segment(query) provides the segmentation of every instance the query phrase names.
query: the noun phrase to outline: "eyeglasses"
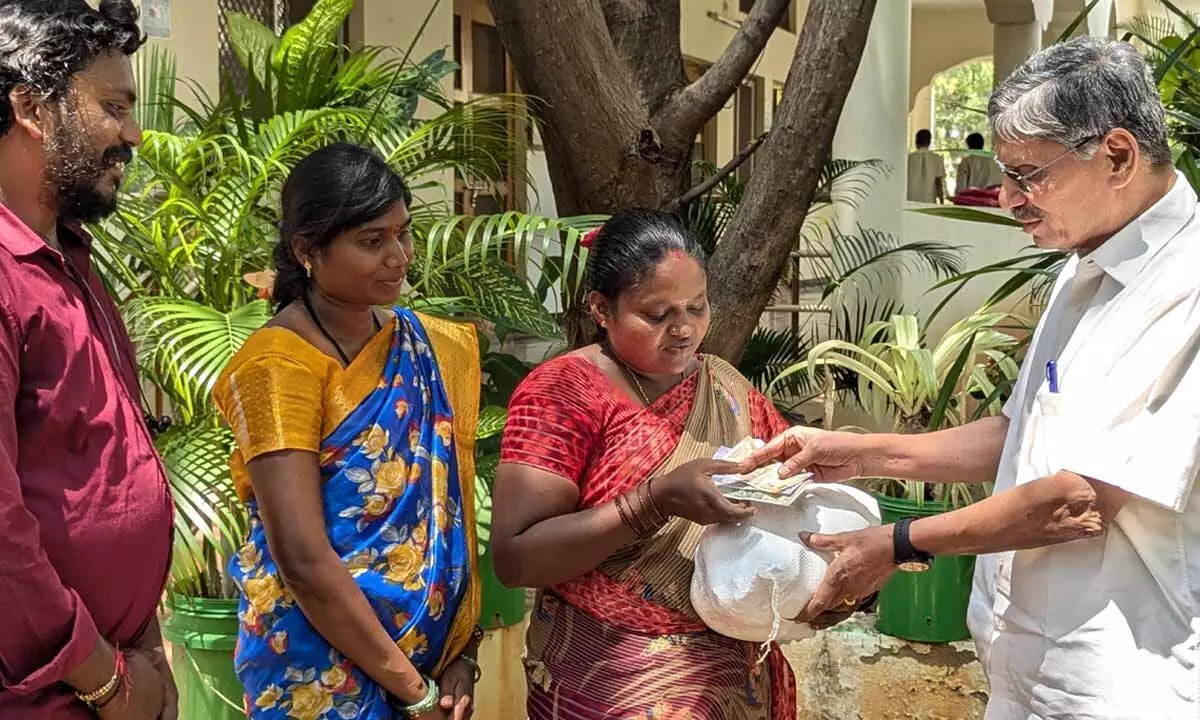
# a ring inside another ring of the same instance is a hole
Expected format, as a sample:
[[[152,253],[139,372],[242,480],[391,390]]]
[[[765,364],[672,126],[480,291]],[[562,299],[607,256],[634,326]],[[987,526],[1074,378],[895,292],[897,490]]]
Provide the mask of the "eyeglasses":
[[[999,159],[995,157],[995,163],[1003,175],[1014,182],[1022,193],[1029,194],[1033,191],[1032,181],[1039,175],[1053,165],[1069,155],[1076,152],[1086,145],[1103,137],[1103,134],[1090,136],[1069,147],[1063,152],[1044,164],[1026,173],[1019,173],[1002,163]]]

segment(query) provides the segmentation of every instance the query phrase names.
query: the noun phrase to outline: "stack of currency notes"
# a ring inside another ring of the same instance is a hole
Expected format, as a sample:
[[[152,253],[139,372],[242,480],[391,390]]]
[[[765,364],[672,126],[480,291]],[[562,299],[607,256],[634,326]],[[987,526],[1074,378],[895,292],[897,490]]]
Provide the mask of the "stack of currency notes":
[[[778,476],[782,463],[775,462],[743,475],[714,475],[713,479],[722,495],[730,499],[786,506],[791,506],[812,478],[812,473],[802,473],[785,478]],[[714,455],[714,459],[732,462],[739,462],[745,459],[755,450],[763,446],[763,441],[747,437],[732,448],[720,447]]]

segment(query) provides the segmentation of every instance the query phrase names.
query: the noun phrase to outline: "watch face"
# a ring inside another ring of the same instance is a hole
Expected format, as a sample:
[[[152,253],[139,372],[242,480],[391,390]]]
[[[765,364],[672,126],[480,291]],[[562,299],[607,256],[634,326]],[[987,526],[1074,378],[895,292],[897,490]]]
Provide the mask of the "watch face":
[[[897,566],[900,571],[911,573],[918,573],[928,571],[931,566],[928,562],[915,560],[901,563]]]

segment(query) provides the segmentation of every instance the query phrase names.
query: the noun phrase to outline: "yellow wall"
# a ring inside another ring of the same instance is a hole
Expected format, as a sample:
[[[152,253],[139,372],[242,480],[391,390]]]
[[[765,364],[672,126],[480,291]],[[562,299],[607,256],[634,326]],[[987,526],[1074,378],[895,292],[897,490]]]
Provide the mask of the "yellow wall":
[[[743,19],[736,0],[685,0],[681,4],[681,38],[683,54],[690,59],[705,63],[715,62],[736,32],[735,25]],[[762,79],[759,111],[764,120],[764,130],[770,126],[774,86],[785,82],[797,41],[796,33],[777,29],[750,75]],[[735,148],[735,101],[731,98],[717,116],[716,145],[716,162],[719,166],[731,159],[739,148]],[[790,12],[794,12],[793,27],[800,28],[807,5],[806,0],[796,0]]]
[[[915,6],[912,12],[912,32],[910,66],[909,102],[912,109],[919,92],[931,83],[936,74],[970,60],[993,54],[993,32],[982,3],[976,8],[934,8]]]
[[[171,28],[170,37],[166,39],[150,39],[151,43],[168,47],[176,57],[178,79],[195,81],[212,97],[218,94],[218,25],[217,0],[175,0],[171,4]],[[193,99],[182,83],[178,88],[184,100],[189,102]]]
[[[397,53],[406,52],[436,0],[358,0],[349,22],[349,41],[354,46],[389,46],[395,48]],[[439,0],[425,29],[414,45],[410,58],[414,61],[419,61],[439,49],[446,48],[447,57],[452,57],[454,0]]]

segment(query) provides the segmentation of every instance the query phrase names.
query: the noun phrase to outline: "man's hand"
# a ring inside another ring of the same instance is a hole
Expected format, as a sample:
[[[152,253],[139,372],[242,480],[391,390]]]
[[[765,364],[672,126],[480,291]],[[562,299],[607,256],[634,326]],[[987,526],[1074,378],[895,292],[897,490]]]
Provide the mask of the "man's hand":
[[[829,535],[801,534],[801,541],[812,549],[835,554],[835,558],[828,568],[822,582],[796,620],[810,623],[829,611],[845,612],[857,606],[861,599],[868,597],[878,590],[895,571],[892,525],[885,525],[852,532]]]
[[[473,700],[475,670],[473,666],[460,659],[450,664],[443,673],[439,681],[439,686],[441,693],[440,707],[451,720],[467,720],[472,717],[474,708]]]
[[[845,432],[834,432],[799,426],[790,428],[773,439],[763,447],[755,451],[741,464],[740,471],[746,473],[775,461],[783,461],[780,476],[787,477],[806,470],[812,472],[817,482],[826,483],[841,482],[864,475],[864,459],[870,448],[867,435]]]

